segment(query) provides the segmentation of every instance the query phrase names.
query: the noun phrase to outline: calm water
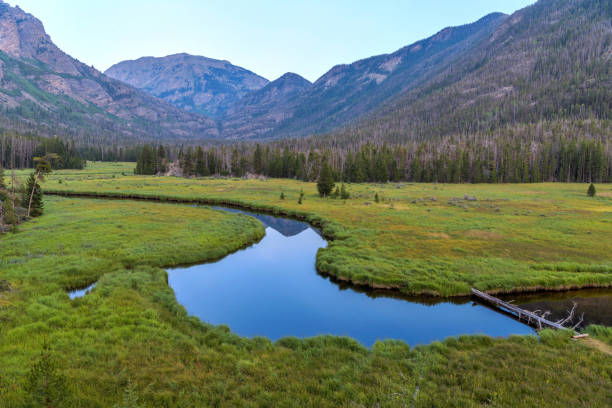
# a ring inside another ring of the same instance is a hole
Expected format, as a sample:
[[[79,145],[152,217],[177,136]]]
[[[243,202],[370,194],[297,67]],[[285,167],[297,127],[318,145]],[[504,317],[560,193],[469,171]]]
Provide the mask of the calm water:
[[[97,284],[98,283],[94,283],[89,286],[85,288],[71,291],[68,292],[70,299],[73,299],[82,297],[89,293]]]
[[[484,334],[496,337],[517,334],[534,334],[532,328],[492,309],[466,298],[440,302],[432,298],[405,298],[393,293],[382,291],[374,292],[331,280],[318,274],[315,268],[316,251],[328,244],[309,224],[288,219],[227,208],[214,207],[219,210],[244,213],[259,219],[266,227],[266,235],[260,242],[230,255],[216,262],[168,270],[170,286],[174,289],[177,299],[189,312],[204,321],[216,325],[225,324],[242,337],[264,336],[274,340],[287,336],[308,337],[325,334],[351,337],[370,347],[378,339],[399,339],[413,345],[426,343],[464,334]],[[584,314],[584,325],[597,324],[612,326],[612,289],[602,290],[588,290],[501,297],[528,310],[545,310],[551,312],[550,321],[564,318],[575,301],[578,305],[577,316]],[[70,299],[83,297],[96,287],[94,283],[86,288],[68,292]]]
[[[242,336],[264,336],[274,340],[287,336],[308,337],[325,334],[353,337],[366,346],[370,346],[378,339],[400,339],[412,344],[422,344],[462,334],[486,334],[492,336],[504,336],[535,333],[531,328],[491,309],[466,299],[453,302],[431,303],[431,299],[403,299],[385,295],[369,293],[343,285],[339,285],[318,274],[315,268],[316,251],[327,245],[326,241],[306,223],[265,215],[246,213],[260,219],[266,227],[266,236],[259,243],[230,255],[217,262],[168,270],[170,286],[174,289],[177,299],[192,314],[213,325],[226,324],[234,332]]]

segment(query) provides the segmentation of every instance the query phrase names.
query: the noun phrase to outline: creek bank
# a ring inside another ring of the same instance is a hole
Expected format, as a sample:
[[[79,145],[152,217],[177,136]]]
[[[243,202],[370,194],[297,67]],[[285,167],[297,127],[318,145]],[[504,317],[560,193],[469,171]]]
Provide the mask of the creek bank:
[[[202,197],[195,199],[161,195],[129,193],[99,192],[61,190],[45,190],[44,194],[68,197],[152,201],[165,203],[192,204],[227,207],[285,217],[306,222],[319,230],[324,239],[331,242],[339,242],[349,237],[345,227],[323,217],[303,211],[291,210],[274,206],[243,201],[211,197]],[[404,291],[405,284],[401,282],[379,282],[372,280],[362,280],[344,276],[335,272],[335,268],[325,262],[321,262],[320,258],[317,254],[316,269],[320,274],[357,287],[365,287],[375,290],[383,290],[400,293],[405,296],[421,296],[437,298],[463,298],[471,296],[470,290],[444,295],[434,290]],[[486,293],[492,295],[527,294],[549,292],[563,292],[584,289],[601,289],[612,288],[612,283],[604,284],[595,284],[591,283],[581,285],[527,286],[507,289],[503,288],[492,288],[481,290]]]

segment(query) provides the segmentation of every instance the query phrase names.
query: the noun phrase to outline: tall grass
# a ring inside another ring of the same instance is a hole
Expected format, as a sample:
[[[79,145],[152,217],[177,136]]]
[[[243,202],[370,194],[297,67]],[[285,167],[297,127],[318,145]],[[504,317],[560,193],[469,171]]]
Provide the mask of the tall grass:
[[[141,202],[46,197],[46,214],[21,226],[18,232],[0,237],[0,281],[4,281],[0,295],[0,407],[29,407],[26,377],[40,356],[43,344],[48,344],[59,371],[68,378],[64,407],[110,407],[119,402],[130,385],[146,407],[253,406],[297,406],[328,407],[347,406],[414,407],[437,406],[609,406],[612,388],[611,357],[567,339],[565,333],[549,333],[540,341],[534,336],[499,339],[478,336],[453,339],[413,348],[399,341],[378,342],[369,350],[348,338],[321,336],[310,339],[285,338],[273,343],[264,338],[247,339],[236,336],[225,326],[214,327],[188,316],[184,308],[177,303],[162,266],[185,261],[201,261],[235,249],[262,236],[263,226],[249,217],[181,205]],[[91,294],[71,302],[65,290],[95,280],[100,281]],[[336,235],[345,234],[345,228],[330,226],[317,218]]]
[[[325,236],[334,241],[317,255],[317,268],[322,272],[355,283],[384,288],[393,288],[412,295],[427,294],[438,296],[467,295],[471,286],[495,293],[546,290],[561,290],[584,287],[608,287],[612,285],[612,260],[609,249],[612,238],[612,186],[600,186],[597,198],[586,197],[586,187],[580,184],[458,185],[417,184],[349,185],[351,200],[321,199],[317,194],[315,184],[289,180],[187,179],[166,177],[124,176],[107,164],[93,163],[85,172],[58,172],[51,176],[45,187],[49,192],[150,199],[173,202],[181,201],[233,205],[304,219],[322,228]],[[302,189],[306,193],[302,204],[296,203]],[[375,192],[381,198],[380,203],[373,203]],[[280,200],[279,191],[285,192],[286,200]],[[466,196],[476,197],[478,201],[464,200]]]

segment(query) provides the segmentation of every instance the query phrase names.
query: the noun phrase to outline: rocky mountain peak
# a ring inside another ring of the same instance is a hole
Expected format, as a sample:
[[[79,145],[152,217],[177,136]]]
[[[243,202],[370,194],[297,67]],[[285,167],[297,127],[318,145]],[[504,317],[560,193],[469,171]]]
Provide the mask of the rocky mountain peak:
[[[0,50],[13,57],[20,58],[30,58],[38,60],[50,66],[54,71],[67,74],[78,75],[79,71],[72,58],[63,53],[51,40],[47,34],[41,21],[17,7],[12,7],[3,1],[0,5]]]
[[[113,66],[106,71],[107,75],[114,78],[146,91],[180,108],[193,112],[217,118],[223,117],[229,108],[248,93],[262,88],[268,84],[268,80],[246,69],[233,65],[227,61],[192,55],[185,53],[180,53],[161,57],[145,57],[130,61],[123,61]]]

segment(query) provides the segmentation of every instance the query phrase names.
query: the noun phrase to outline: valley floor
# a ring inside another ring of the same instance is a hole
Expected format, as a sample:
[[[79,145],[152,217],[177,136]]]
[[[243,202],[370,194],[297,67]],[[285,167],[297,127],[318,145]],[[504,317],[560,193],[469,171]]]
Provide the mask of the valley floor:
[[[188,206],[129,200],[124,201],[46,196],[44,216],[21,225],[17,232],[0,237],[0,406],[5,407],[33,406],[31,380],[42,375],[66,379],[54,394],[62,407],[108,407],[138,394],[142,406],[331,406],[608,406],[612,404],[612,357],[587,343],[571,341],[568,332],[543,331],[540,335],[497,339],[481,336],[467,336],[415,347],[397,341],[382,341],[367,350],[352,339],[324,336],[303,340],[288,337],[273,343],[263,338],[248,339],[235,336],[226,326],[213,327],[187,315],[168,286],[164,267],[218,258],[263,237],[263,226],[250,217]],[[134,164],[91,164],[87,170],[54,172],[42,188],[49,191],[232,203],[306,217],[333,240],[317,257],[318,269],[338,277],[373,286],[393,287],[407,294],[425,293],[446,296],[465,294],[472,285],[482,290],[502,291],[579,286],[609,286],[612,282],[612,260],[608,249],[612,240],[612,186],[600,186],[597,198],[586,198],[586,186],[561,184],[511,185],[350,185],[351,200],[318,199],[315,184],[286,180],[177,179],[129,175]],[[612,329],[593,325],[587,331],[601,343],[612,346]],[[66,291],[100,280],[93,293],[71,302]],[[53,361],[46,371],[36,362]],[[301,189],[306,194],[302,204],[296,203]]]
[[[492,292],[502,292],[583,287],[608,287],[612,285],[612,256],[609,251],[612,240],[612,185],[600,185],[598,196],[589,199],[586,194],[587,186],[580,184],[406,184],[356,184],[346,185],[352,197],[348,200],[318,198],[315,184],[283,179],[253,180],[229,179],[188,179],[129,175],[133,164],[94,164],[85,171],[64,171],[53,174],[44,186],[46,191],[127,197],[134,196],[165,200],[175,199],[238,205],[301,217],[321,226],[325,235],[334,241],[318,254],[317,269],[342,280],[374,287],[393,288],[410,295],[425,294],[440,296],[468,295],[471,287]],[[302,205],[297,202],[301,191],[305,194]],[[282,191],[286,199],[279,199]]]

